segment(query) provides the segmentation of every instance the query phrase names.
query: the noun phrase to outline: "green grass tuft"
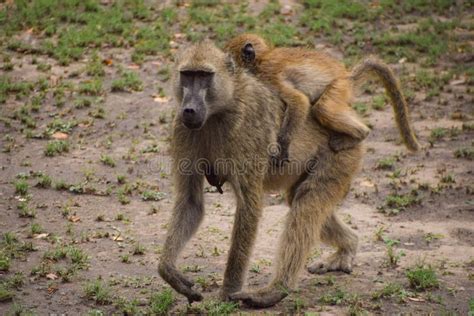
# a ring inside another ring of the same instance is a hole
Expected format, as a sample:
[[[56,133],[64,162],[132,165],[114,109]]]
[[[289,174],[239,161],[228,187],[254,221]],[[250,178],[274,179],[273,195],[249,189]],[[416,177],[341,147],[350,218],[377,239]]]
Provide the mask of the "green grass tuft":
[[[153,294],[150,299],[149,308],[151,313],[155,315],[167,315],[169,310],[173,304],[174,300],[173,293],[171,289],[167,289],[160,292]]]
[[[69,152],[69,144],[67,141],[59,140],[55,140],[48,142],[48,143],[44,151],[45,156],[51,157],[65,152]]]
[[[143,86],[142,82],[139,77],[135,72],[123,71],[119,79],[116,79],[112,81],[112,91],[114,92],[118,92],[123,91],[121,92],[141,91],[143,90]]]
[[[102,280],[98,279],[94,281],[90,281],[86,283],[83,289],[87,298],[93,300],[98,304],[107,305],[105,304],[110,304],[112,300],[111,290]]]
[[[439,288],[439,282],[436,274],[432,267],[423,265],[418,265],[414,267],[407,270],[406,275],[409,281],[410,286],[416,290],[421,291],[432,288]]]

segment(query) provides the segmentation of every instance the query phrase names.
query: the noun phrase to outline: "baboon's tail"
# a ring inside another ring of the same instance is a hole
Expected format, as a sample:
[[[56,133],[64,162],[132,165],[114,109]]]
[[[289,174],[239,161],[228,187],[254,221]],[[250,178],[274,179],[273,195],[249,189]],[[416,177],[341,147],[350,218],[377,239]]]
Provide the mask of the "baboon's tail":
[[[410,123],[409,115],[407,105],[398,81],[390,68],[385,63],[372,56],[367,58],[353,68],[351,76],[356,85],[360,84],[367,75],[371,75],[381,80],[390,99],[394,111],[396,123],[397,123],[403,141],[409,150],[413,151],[417,151],[420,146],[417,140]]]

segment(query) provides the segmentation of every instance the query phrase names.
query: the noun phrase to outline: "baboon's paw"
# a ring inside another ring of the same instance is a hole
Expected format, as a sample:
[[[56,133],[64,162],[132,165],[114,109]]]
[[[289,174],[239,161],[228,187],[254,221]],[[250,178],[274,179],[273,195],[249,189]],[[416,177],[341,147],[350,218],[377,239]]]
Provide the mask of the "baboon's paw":
[[[182,294],[187,297],[190,304],[195,301],[201,301],[203,298],[201,294],[191,288],[195,283],[187,278],[178,270],[173,266],[162,262],[159,266],[159,273],[162,278],[168,283],[178,292]]]
[[[326,261],[328,262],[317,262],[309,266],[308,269],[309,272],[315,274],[322,274],[333,271],[341,271],[347,273],[351,273],[353,264],[354,256],[350,254],[335,254]]]
[[[249,292],[240,292],[229,295],[232,300],[236,300],[242,301],[246,305],[253,308],[265,308],[273,306],[279,302],[288,295],[288,292],[274,287],[269,287],[257,291]]]
[[[231,292],[225,289],[221,289],[218,295],[218,299],[222,301],[231,301],[233,300],[232,295],[236,293],[237,293],[237,291],[233,291]]]

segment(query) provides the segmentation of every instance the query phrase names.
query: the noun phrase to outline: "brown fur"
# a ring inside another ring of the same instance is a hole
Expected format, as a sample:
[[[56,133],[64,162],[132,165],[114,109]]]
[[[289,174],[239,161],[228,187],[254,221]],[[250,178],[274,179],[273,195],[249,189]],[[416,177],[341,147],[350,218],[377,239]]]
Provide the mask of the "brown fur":
[[[369,58],[354,68],[353,72],[349,73],[341,63],[327,55],[318,51],[301,48],[273,48],[260,37],[253,34],[243,34],[230,40],[226,47],[240,66],[248,69],[264,82],[269,84],[277,91],[288,106],[287,112],[279,136],[281,142],[283,155],[292,135],[298,127],[298,122],[308,114],[306,110],[310,107],[312,116],[322,125],[333,132],[329,142],[331,148],[337,151],[350,148],[365,139],[369,132],[369,128],[361,122],[356,113],[351,107],[353,96],[353,82],[359,82],[370,72],[382,81],[392,102],[397,123],[404,141],[410,150],[418,150],[418,144],[409,123],[407,106],[399,85],[389,67],[374,58]],[[255,52],[255,58],[250,61],[244,58],[243,47],[249,44],[253,45]]]
[[[188,298],[190,302],[202,299],[202,295],[192,288],[193,282],[187,279],[176,267],[176,261],[184,246],[196,231],[204,216],[203,195],[203,175],[196,166],[201,160],[213,166],[216,176],[227,181],[233,189],[236,200],[236,209],[231,241],[221,294],[222,298],[240,300],[253,307],[265,307],[274,305],[286,296],[289,290],[296,286],[298,276],[305,263],[309,252],[319,238],[335,246],[338,250],[329,264],[317,265],[311,272],[322,272],[329,270],[350,271],[357,246],[357,237],[334,214],[337,204],[341,202],[349,190],[351,181],[359,169],[363,153],[361,144],[337,153],[329,149],[327,132],[309,116],[298,118],[299,128],[293,133],[289,150],[290,162],[277,170],[272,169],[267,150],[274,142],[284,115],[285,107],[279,96],[266,85],[244,71],[228,67],[226,56],[210,42],[204,42],[187,49],[177,61],[174,81],[177,101],[181,104],[183,95],[179,72],[184,69],[190,71],[210,67],[214,69],[216,78],[206,104],[210,114],[200,129],[190,129],[184,126],[179,109],[174,121],[171,147],[174,175],[175,203],[159,267],[159,273],[174,289]],[[262,211],[262,199],[264,191],[277,189],[286,190],[290,208],[277,252],[274,278],[268,286],[259,290],[241,292]],[[218,163],[219,159],[229,161],[234,168],[225,167]],[[244,166],[243,172],[236,171]]]

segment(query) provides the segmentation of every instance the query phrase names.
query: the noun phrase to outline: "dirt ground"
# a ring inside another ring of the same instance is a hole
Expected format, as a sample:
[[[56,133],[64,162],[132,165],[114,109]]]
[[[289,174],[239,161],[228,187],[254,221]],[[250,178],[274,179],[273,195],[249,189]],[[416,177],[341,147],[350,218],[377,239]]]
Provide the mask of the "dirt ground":
[[[104,69],[102,93],[80,92],[81,83],[92,79],[83,69],[93,62],[90,54],[62,66],[53,56],[3,48],[0,74],[16,82],[34,82],[35,86],[21,95],[18,89],[7,90],[5,103],[0,104],[0,232],[2,236],[0,259],[0,314],[66,314],[70,315],[133,314],[153,314],[150,296],[169,289],[156,272],[169,218],[173,199],[168,148],[174,103],[168,79],[170,57],[160,54],[146,57],[142,63],[132,62],[130,47],[102,47],[98,57]],[[400,142],[391,107],[381,96],[383,90],[376,85],[366,86],[354,106],[373,129],[365,143],[367,150],[363,167],[338,213],[361,238],[353,274],[334,273],[314,275],[304,271],[299,278],[299,289],[273,308],[258,310],[230,305],[230,313],[304,314],[313,315],[411,314],[464,315],[474,311],[474,169],[473,154],[474,119],[472,66],[473,20],[468,13],[466,28],[463,23],[450,33],[465,34],[456,38],[472,48],[465,53],[447,52],[432,66],[422,66],[414,60],[400,58],[390,64],[410,89],[408,95],[412,121],[423,148],[418,153],[409,153]],[[213,302],[220,288],[229,246],[235,204],[230,187],[224,186],[224,195],[206,186],[206,218],[180,258],[179,265],[203,293],[207,302]],[[247,279],[249,288],[265,285],[271,278],[276,247],[287,208],[280,192],[269,192]],[[205,302],[188,306],[184,297],[173,292],[173,299],[162,313],[227,313],[216,303],[214,311]],[[439,284],[415,289],[406,274],[421,266],[433,272]],[[138,74],[142,86],[121,91],[112,82],[128,71]],[[22,116],[21,107],[32,106],[32,99],[41,89],[36,82],[46,77],[46,89],[39,109]],[[315,46],[341,58],[346,54],[341,47],[322,37]],[[334,250],[322,245],[314,249],[308,262],[326,258]],[[101,301],[97,292],[90,294],[86,287],[94,280],[110,290]],[[63,152],[48,153],[47,145],[63,138],[69,147]],[[35,45],[35,31],[16,32],[14,38]],[[74,89],[65,85],[62,106],[58,106],[57,89],[66,80]],[[264,7],[267,1],[250,2],[256,12]],[[283,2],[283,10],[299,8],[294,2]],[[461,68],[442,81],[437,80],[456,66]],[[77,106],[83,96],[92,100],[92,105]],[[171,49],[187,41],[176,36]],[[38,70],[38,63],[52,66],[45,71]],[[412,23],[400,22],[400,29],[412,27]],[[419,69],[430,71],[427,79]],[[462,22],[466,15],[456,15]],[[440,88],[433,93],[433,85]],[[382,101],[374,105],[374,98]]]

